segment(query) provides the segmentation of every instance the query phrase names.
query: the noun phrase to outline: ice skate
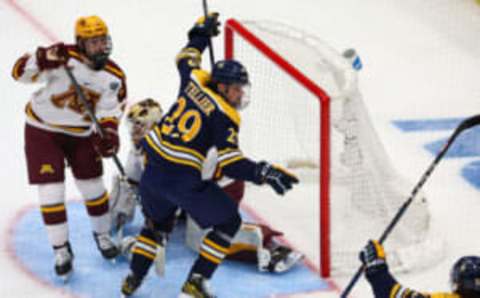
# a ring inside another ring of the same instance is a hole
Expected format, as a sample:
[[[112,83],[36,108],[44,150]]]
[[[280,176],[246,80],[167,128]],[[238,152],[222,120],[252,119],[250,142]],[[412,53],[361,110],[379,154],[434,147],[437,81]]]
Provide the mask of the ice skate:
[[[94,233],[94,238],[97,245],[97,247],[104,258],[108,260],[112,260],[112,261],[118,256],[120,252],[118,248],[112,240],[111,236],[107,233],[104,233],[100,234]]]
[[[73,270],[73,258],[74,258],[69,242],[66,242],[63,246],[54,247],[55,263],[54,269],[57,276],[65,282],[68,281]]]
[[[182,288],[182,292],[180,293],[179,298],[216,298],[216,296],[212,294],[208,280],[199,274],[192,274],[189,278],[184,284]]]
[[[141,284],[142,280],[138,278],[132,273],[130,273],[124,280],[122,284],[121,293],[122,291],[122,297],[127,297],[132,295]]]

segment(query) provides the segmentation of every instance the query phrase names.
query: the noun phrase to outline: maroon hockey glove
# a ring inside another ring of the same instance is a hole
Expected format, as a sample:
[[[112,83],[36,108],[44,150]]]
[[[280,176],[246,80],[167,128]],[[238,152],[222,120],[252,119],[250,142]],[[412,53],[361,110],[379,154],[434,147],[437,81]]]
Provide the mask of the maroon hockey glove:
[[[117,153],[119,148],[120,143],[118,133],[118,124],[116,120],[109,120],[100,123],[104,133],[104,137],[102,138],[99,133],[95,132],[92,134],[91,139],[95,149],[102,157],[110,157]]]
[[[45,70],[54,69],[66,64],[68,60],[68,53],[66,48],[63,43],[58,43],[49,47],[43,48],[45,47],[39,47],[36,52],[37,64],[40,70],[41,71]]]

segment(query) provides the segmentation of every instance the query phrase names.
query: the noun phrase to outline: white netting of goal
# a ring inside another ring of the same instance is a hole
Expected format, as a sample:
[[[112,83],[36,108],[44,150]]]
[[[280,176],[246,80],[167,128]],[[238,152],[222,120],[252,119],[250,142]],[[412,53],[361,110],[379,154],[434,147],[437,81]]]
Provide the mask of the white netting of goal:
[[[316,37],[293,27],[270,21],[242,21],[241,24],[326,92],[330,98],[329,141],[320,135],[321,118],[319,99],[271,60],[238,34],[233,34],[233,57],[243,63],[249,72],[252,84],[250,106],[242,112],[242,126],[240,132],[240,144],[246,155],[254,158],[274,161],[292,169],[299,174],[302,182],[301,186],[293,191],[289,202],[271,202],[282,208],[289,208],[289,220],[274,223],[287,231],[287,235],[316,262],[320,262],[319,237],[330,238],[331,274],[351,273],[359,266],[358,253],[368,239],[378,238],[398,209],[408,197],[413,184],[400,176],[394,168],[372,124],[357,85],[357,74],[342,56]],[[443,256],[443,242],[436,238],[431,228],[431,220],[425,196],[421,192],[386,242],[389,264],[396,271],[407,271],[429,266]],[[330,231],[323,235],[319,235],[320,166],[319,158],[321,145],[325,146],[327,141],[330,147],[329,200]]]

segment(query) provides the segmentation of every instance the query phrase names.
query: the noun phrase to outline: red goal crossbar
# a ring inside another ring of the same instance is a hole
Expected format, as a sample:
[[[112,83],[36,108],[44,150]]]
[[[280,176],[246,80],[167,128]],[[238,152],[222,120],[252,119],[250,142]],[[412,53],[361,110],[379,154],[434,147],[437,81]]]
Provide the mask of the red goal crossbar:
[[[322,277],[330,277],[330,210],[330,194],[329,190],[330,180],[330,98],[325,91],[298,69],[264,42],[257,36],[250,31],[238,21],[234,19],[228,19],[225,25],[225,59],[233,59],[235,56],[234,48],[235,36],[237,34],[281,69],[291,77],[295,81],[311,92],[319,101],[320,111],[320,137],[319,135],[320,149],[319,157],[320,173],[319,183],[320,191],[320,208],[319,212],[320,216],[320,272]]]

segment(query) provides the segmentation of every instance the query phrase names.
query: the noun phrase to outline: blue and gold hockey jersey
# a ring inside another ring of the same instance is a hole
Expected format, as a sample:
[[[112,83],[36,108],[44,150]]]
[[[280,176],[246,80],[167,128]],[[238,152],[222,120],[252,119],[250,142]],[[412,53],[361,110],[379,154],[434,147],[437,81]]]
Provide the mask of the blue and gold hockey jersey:
[[[374,295],[375,298],[462,298],[461,296],[455,293],[423,293],[412,290],[403,286],[396,281],[389,271],[387,266],[383,266],[385,267],[370,271],[367,270],[366,276],[373,289]]]
[[[216,147],[218,151],[218,167],[217,176],[224,174],[230,177],[255,182],[255,170],[256,164],[243,156],[238,143],[238,135],[241,121],[239,113],[221,96],[209,87],[210,73],[200,69],[201,55],[207,45],[208,39],[202,36],[193,36],[183,50],[177,56],[177,65],[181,80],[180,88],[177,101],[163,118],[141,142],[147,153],[147,162],[161,166],[165,170],[171,169],[188,171],[198,173],[199,178],[207,152],[212,147]]]

